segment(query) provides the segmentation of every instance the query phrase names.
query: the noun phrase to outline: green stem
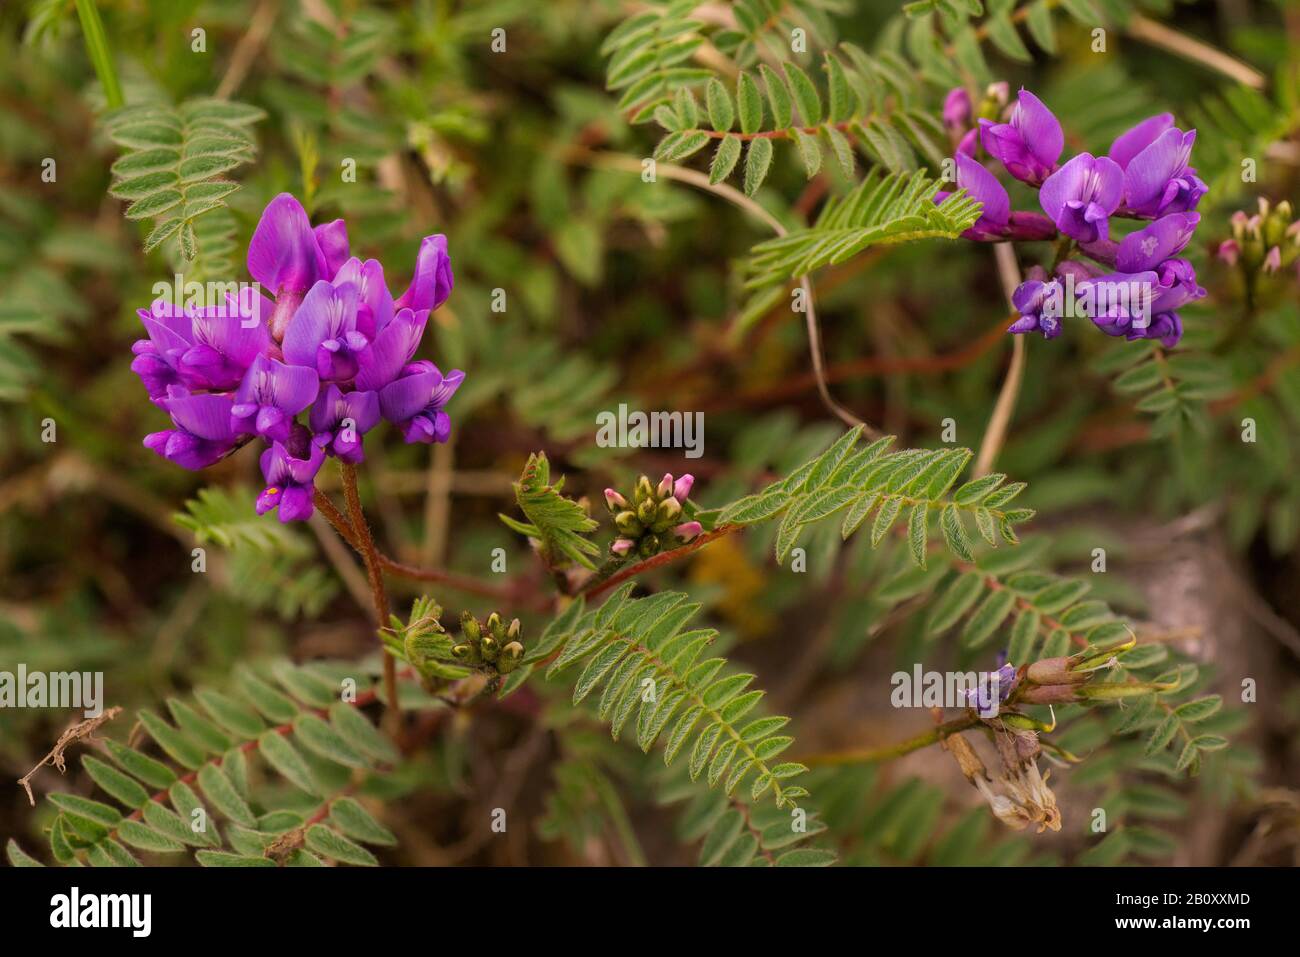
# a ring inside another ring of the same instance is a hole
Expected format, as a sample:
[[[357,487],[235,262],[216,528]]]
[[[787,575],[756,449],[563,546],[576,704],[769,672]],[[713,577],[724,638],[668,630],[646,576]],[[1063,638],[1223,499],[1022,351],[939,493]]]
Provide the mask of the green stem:
[[[974,727],[981,719],[973,713],[937,726],[927,731],[891,745],[876,748],[852,750],[811,755],[801,758],[801,762],[811,767],[872,763],[893,759],[939,742],[952,734]]]
[[[125,102],[120,83],[109,48],[105,29],[94,0],[76,0],[76,6],[82,27],[86,49],[104,92],[107,107],[111,110],[121,108]]]

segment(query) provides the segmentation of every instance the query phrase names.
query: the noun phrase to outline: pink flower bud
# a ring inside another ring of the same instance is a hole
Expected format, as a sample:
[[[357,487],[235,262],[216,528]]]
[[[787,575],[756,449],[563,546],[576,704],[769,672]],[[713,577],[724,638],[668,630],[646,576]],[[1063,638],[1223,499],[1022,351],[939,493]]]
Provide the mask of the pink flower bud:
[[[1275,245],[1268,250],[1263,263],[1263,272],[1270,274],[1275,273],[1281,266],[1281,256],[1280,247]]]
[[[1231,266],[1236,264],[1240,251],[1240,247],[1236,240],[1229,239],[1222,242],[1218,249],[1217,254],[1220,259]]]
[[[632,540],[624,538],[618,538],[611,545],[611,552],[616,555],[625,555],[629,553],[635,544]]]
[[[684,541],[689,541],[699,535],[703,530],[700,522],[696,521],[692,521],[678,525],[673,529],[673,533],[679,538]]]
[[[666,473],[663,477],[656,490],[657,496],[661,499],[665,498],[671,493],[674,484],[674,480],[671,473]]]
[[[629,507],[627,501],[622,495],[612,488],[606,488],[604,491],[605,500],[610,511],[615,512],[625,510]]]
[[[676,480],[673,486],[673,497],[680,503],[685,503],[693,486],[694,479],[691,474],[685,474]]]

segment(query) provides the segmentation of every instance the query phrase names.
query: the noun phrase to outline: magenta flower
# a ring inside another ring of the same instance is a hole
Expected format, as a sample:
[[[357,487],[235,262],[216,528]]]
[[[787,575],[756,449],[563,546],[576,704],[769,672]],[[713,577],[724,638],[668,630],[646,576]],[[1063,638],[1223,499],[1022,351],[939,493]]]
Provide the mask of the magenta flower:
[[[447,300],[453,286],[453,277],[445,235],[435,234],[423,239],[418,253],[414,276],[409,287],[396,302],[397,308],[409,308],[417,312],[421,310],[436,310]]]
[[[1036,185],[1041,183],[1051,174],[1064,147],[1064,134],[1060,123],[1054,115],[1036,96],[1022,88],[1007,124],[996,124],[982,118],[979,122],[981,143],[987,153],[1002,162],[1009,173],[1017,179]]]
[[[238,440],[231,427],[231,396],[222,394],[178,394],[163,401],[164,406],[172,418],[175,428],[149,434],[144,438],[144,445],[170,461],[188,470],[199,470],[217,462],[237,446]]]
[[[245,289],[240,296],[227,296],[224,304],[208,307],[177,307],[160,300],[137,312],[150,339],[137,341],[132,348],[136,356],[131,367],[142,379],[151,398],[156,402],[165,397],[168,386],[177,385],[190,390],[206,389],[219,390],[231,389],[238,385],[251,362],[269,343],[265,322],[271,311],[269,302],[254,296],[252,289]]]
[[[340,268],[332,281],[337,288],[349,283],[357,288],[357,308],[356,327],[367,339],[371,339],[389,323],[394,313],[394,300],[385,283],[382,266],[375,260],[367,260],[364,264],[354,256]]]
[[[359,367],[355,382],[357,388],[363,390],[377,390],[394,381],[406,365],[410,363],[420,343],[430,311],[421,309],[418,313],[404,307],[378,334],[359,357]]]
[[[1041,206],[1063,234],[1085,243],[1108,238],[1108,217],[1119,207],[1123,186],[1123,173],[1115,162],[1106,157],[1097,157],[1081,152],[1043,182],[1039,197]]]
[[[1047,339],[1055,338],[1061,334],[1061,321],[1065,294],[1061,283],[1055,279],[1048,279],[1044,268],[1036,266],[1029,271],[1028,278],[1017,287],[1012,296],[1013,306],[1020,315],[1019,319],[1006,330],[1015,335],[1038,331]]]
[[[313,285],[288,323],[282,345],[285,362],[314,369],[322,381],[346,381],[355,378],[359,369],[358,356],[369,344],[369,338],[357,328],[358,310],[358,288],[352,282],[336,285],[322,279]]]
[[[305,440],[299,433],[289,445],[277,441],[261,455],[260,464],[267,486],[259,496],[255,507],[259,515],[276,508],[281,522],[307,520],[313,512],[313,498],[314,478],[324,461],[325,451],[313,442]],[[300,454],[295,455],[290,445]]]
[[[1119,271],[1132,273],[1156,268],[1163,261],[1177,255],[1187,246],[1200,220],[1200,215],[1196,213],[1175,213],[1163,217],[1143,228],[1132,233],[1119,243],[1115,265]]]
[[[1171,113],[1163,113],[1145,119],[1116,138],[1113,142],[1107,155],[1123,169],[1127,168],[1132,159],[1149,146],[1162,134],[1173,126],[1174,119]]]
[[[963,232],[963,237],[975,240],[986,240],[1000,237],[1005,231],[1010,217],[1010,202],[1009,195],[993,174],[977,161],[964,153],[958,152],[955,158],[956,166],[956,185],[982,204],[980,217],[969,229]],[[942,204],[952,193],[941,191],[935,194],[935,204]]]
[[[309,414],[309,422],[314,442],[328,452],[347,462],[358,463],[364,459],[361,437],[380,421],[379,395],[373,391],[354,391],[344,394],[335,383],[330,383],[317,399]]]
[[[464,379],[465,374],[459,370],[452,370],[445,377],[432,362],[420,361],[407,366],[400,377],[380,390],[380,407],[383,417],[399,427],[408,443],[445,443],[450,435],[450,420],[443,408]]]
[[[1196,134],[1195,130],[1186,132],[1170,127],[1153,138],[1150,143],[1130,157],[1121,151],[1123,175],[1123,199],[1127,209],[1137,216],[1156,217],[1168,213],[1185,212],[1194,209],[1209,188],[1196,175],[1196,170],[1188,165]],[[1140,138],[1134,138],[1133,145],[1140,143]],[[1125,151],[1130,144],[1124,144]]]
[[[255,434],[269,441],[287,441],[294,417],[312,404],[316,397],[319,385],[316,370],[284,363],[260,354],[253,362],[235,394],[231,414],[231,422],[234,432],[242,434]]]
[[[942,110],[942,119],[945,127],[951,132],[959,133],[967,129],[971,122],[973,114],[973,107],[970,95],[964,87],[955,87],[946,95]]]
[[[445,236],[435,234],[422,240],[411,284],[400,299],[393,300],[380,263],[350,256],[346,224],[340,219],[314,228],[296,198],[283,193],[266,206],[249,245],[249,274],[275,296],[273,303],[248,289],[219,307],[181,309],[161,301],[138,313],[149,337],[134,343],[132,369],[139,375],[151,400],[170,415],[173,427],[145,436],[144,445],[186,469],[207,468],[256,435],[270,443],[260,459],[267,486],[256,502],[259,514],[276,508],[282,521],[303,520],[312,514],[313,479],[327,455],[352,463],[363,461],[362,438],[384,415],[399,426],[408,442],[446,441],[451,429],[445,406],[465,376],[457,369],[444,377],[432,362],[414,360],[431,310],[447,300],[454,282]]]

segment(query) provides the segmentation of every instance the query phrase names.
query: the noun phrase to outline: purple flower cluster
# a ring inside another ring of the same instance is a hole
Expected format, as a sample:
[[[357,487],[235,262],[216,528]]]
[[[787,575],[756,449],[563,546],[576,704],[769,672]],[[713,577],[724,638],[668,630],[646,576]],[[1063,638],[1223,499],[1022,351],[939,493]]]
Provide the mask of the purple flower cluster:
[[[1158,339],[1168,347],[1177,344],[1183,330],[1178,308],[1204,295],[1190,263],[1177,255],[1187,246],[1200,217],[1192,211],[1208,189],[1189,164],[1196,133],[1177,129],[1170,113],[1148,118],[1115,139],[1106,157],[1083,152],[1060,164],[1065,139],[1059,119],[1035,96],[1023,88],[1003,123],[980,117],[978,126],[962,133],[973,117],[968,94],[954,89],[945,100],[943,119],[958,145],[955,183],[983,205],[980,218],[963,236],[978,241],[1065,239],[1100,266],[1069,258],[1058,264],[1051,277],[1037,267],[1016,291],[1012,301],[1021,317],[1008,330],[1013,333],[1040,332],[1048,339],[1059,335],[1063,299],[1073,304],[1080,295],[1089,299],[1089,308],[1081,310],[1106,334],[1134,339]],[[977,158],[973,135],[977,128],[980,147],[1013,177],[1038,189],[1042,214],[1012,210],[1007,190]],[[1112,216],[1154,221],[1117,244],[1109,236]],[[939,192],[935,202],[943,202],[950,193]]]
[[[465,376],[459,369],[443,374],[431,361],[414,359],[430,314],[448,298],[454,282],[445,236],[428,236],[421,242],[412,283],[396,300],[389,291],[379,262],[351,257],[343,219],[313,228],[302,205],[290,194],[280,194],[266,207],[250,241],[247,267],[256,284],[227,295],[223,304],[206,307],[172,305],[161,300],[138,312],[148,337],[135,342],[133,366],[153,402],[170,415],[174,427],[145,436],[144,445],[187,470],[208,467],[257,436],[269,444],[259,460],[267,486],[256,501],[258,514],[277,508],[280,521],[304,520],[312,514],[313,480],[327,456],[355,464],[363,459],[362,436],[385,418],[399,427],[407,442],[446,442],[451,430],[445,406]],[[274,293],[274,302],[262,296],[257,286]]]

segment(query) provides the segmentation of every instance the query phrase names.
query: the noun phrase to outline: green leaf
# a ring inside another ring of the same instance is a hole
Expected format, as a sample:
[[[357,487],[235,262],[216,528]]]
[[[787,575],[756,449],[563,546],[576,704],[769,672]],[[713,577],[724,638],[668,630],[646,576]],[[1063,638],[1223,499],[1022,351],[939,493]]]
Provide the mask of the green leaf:
[[[378,860],[367,850],[349,839],[322,825],[318,824],[309,827],[304,838],[307,849],[340,863],[364,866],[378,866]]]
[[[963,561],[974,562],[974,555],[971,549],[971,544],[961,519],[959,510],[956,505],[951,503],[943,508],[940,518],[940,526],[946,543],[951,552]]]
[[[766,138],[759,138],[750,141],[749,147],[747,151],[744,178],[744,190],[746,194],[752,196],[758,189],[767,176],[771,163],[773,152],[771,140]]]
[[[730,95],[723,84],[716,77],[710,79],[706,91],[706,98],[707,110],[712,127],[715,131],[722,132],[729,131],[734,121],[734,109]]]
[[[142,807],[149,798],[148,792],[134,780],[92,755],[83,755],[81,764],[98,786],[125,806],[133,810]]]
[[[204,795],[216,810],[228,819],[251,828],[256,825],[256,820],[244,799],[239,794],[222,769],[210,763],[202,766],[198,771],[197,782]]]
[[[937,598],[931,606],[927,632],[932,636],[941,633],[949,628],[967,611],[973,606],[985,589],[984,578],[978,572],[966,572],[954,580]]]
[[[757,86],[752,77],[747,73],[741,72],[737,82],[737,100],[741,132],[745,134],[754,134],[762,128],[764,116],[762,98]]]
[[[782,65],[787,77],[804,126],[809,127],[819,125],[822,120],[822,104],[815,85],[805,72],[795,63],[789,62]]]
[[[258,750],[270,765],[291,783],[310,794],[319,795],[321,791],[304,759],[292,745],[280,734],[274,731],[267,731],[258,740]]]
[[[784,129],[790,127],[793,120],[793,106],[790,91],[783,77],[767,65],[763,63],[760,67],[760,72],[767,90],[769,102],[774,120],[774,129]]]
[[[294,721],[294,736],[311,751],[329,760],[350,767],[365,769],[370,763],[354,750],[333,727],[313,713],[303,713]]]
[[[141,850],[156,853],[172,853],[184,851],[183,844],[135,820],[123,820],[118,828],[117,833],[125,843]]]
[[[377,821],[360,803],[349,797],[341,797],[331,805],[330,821],[347,836],[370,844],[397,845],[396,835]]]
[[[792,134],[796,144],[808,178],[810,179],[817,174],[821,167],[822,159],[822,154],[819,142],[816,136],[806,133],[799,129],[795,129]]]
[[[1206,719],[1219,712],[1222,706],[1222,697],[1218,695],[1213,695],[1187,702],[1177,707],[1174,712],[1180,720],[1190,723],[1198,722]]]
[[[914,563],[922,568],[926,567],[928,505],[923,502],[918,502],[913,506],[909,517],[908,530],[908,543]]]
[[[709,181],[715,185],[725,180],[734,169],[740,157],[742,151],[741,140],[733,135],[727,135],[720,140],[711,163]]]
[[[1015,606],[1016,596],[1011,591],[1003,589],[990,592],[968,620],[961,637],[963,645],[968,648],[981,647],[990,639]]]

